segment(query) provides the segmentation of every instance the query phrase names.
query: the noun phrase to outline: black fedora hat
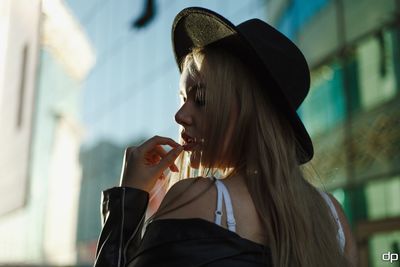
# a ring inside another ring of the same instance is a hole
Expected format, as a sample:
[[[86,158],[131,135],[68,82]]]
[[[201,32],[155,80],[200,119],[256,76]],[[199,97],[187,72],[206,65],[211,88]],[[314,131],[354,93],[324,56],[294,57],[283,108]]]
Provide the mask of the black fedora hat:
[[[292,41],[268,24],[258,19],[250,19],[236,26],[220,15],[208,9],[197,7],[193,7],[185,9],[178,13],[174,20],[172,30],[172,40],[175,57],[179,67],[182,60],[194,47],[202,47],[214,45],[221,45],[226,49],[231,51],[245,62],[262,82],[271,85],[271,81],[275,86],[264,86],[273,99],[280,111],[284,113],[294,130],[298,145],[297,150],[298,160],[300,164],[308,162],[313,156],[313,147],[311,139],[296,111],[308,93],[310,85],[310,74],[308,66],[303,54]]]

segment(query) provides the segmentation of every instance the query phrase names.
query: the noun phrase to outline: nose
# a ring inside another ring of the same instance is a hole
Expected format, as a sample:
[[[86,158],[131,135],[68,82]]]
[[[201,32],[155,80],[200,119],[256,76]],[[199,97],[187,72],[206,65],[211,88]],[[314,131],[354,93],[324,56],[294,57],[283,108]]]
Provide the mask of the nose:
[[[192,124],[192,117],[189,111],[186,107],[186,104],[184,104],[177,112],[175,115],[175,121],[179,124],[183,126],[187,126]]]

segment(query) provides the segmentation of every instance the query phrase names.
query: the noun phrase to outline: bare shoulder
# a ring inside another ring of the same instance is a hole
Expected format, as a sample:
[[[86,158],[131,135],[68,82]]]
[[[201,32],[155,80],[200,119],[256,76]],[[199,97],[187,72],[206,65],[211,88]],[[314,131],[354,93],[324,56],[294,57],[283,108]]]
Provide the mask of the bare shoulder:
[[[202,177],[195,177],[193,178],[188,178],[181,180],[177,182],[170,188],[162,201],[158,210],[155,215],[156,219],[167,218],[176,218],[195,217],[196,214],[193,214],[193,211],[196,206],[203,207],[199,203],[202,199],[207,198],[207,193],[214,182],[211,179]]]
[[[183,199],[187,199],[197,195],[197,194],[203,192],[201,191],[205,190],[211,185],[212,181],[211,179],[202,177],[195,177],[191,178],[187,178],[179,181],[174,184],[168,191],[163,201],[163,202],[167,202],[168,200],[179,196],[179,197]]]
[[[358,252],[355,239],[351,231],[351,229],[345,214],[341,205],[336,199],[335,197],[328,193],[328,195],[333,203],[337,212],[340,222],[343,228],[343,230],[345,237],[345,254],[347,258],[352,264],[354,266],[358,266]]]

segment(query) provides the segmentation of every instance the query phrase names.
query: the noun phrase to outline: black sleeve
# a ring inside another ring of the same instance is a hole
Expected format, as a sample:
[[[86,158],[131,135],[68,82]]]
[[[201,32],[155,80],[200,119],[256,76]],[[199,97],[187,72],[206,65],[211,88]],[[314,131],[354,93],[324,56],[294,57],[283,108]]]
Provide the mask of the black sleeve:
[[[102,221],[103,227],[98,242],[96,252],[96,259],[94,265],[96,267],[124,267],[128,259],[137,251],[141,238],[141,233],[149,198],[149,194],[142,190],[134,188],[124,187],[114,187],[103,192],[102,201]]]

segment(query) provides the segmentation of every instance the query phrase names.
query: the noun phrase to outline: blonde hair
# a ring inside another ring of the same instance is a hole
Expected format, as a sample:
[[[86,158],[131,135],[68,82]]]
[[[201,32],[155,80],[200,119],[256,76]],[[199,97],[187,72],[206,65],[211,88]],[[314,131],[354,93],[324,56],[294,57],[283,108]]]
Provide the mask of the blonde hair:
[[[188,154],[182,154],[179,159],[180,167],[186,170],[171,180],[171,185],[177,181],[192,176],[214,174],[222,169],[226,176],[238,173],[244,175],[247,186],[265,231],[265,246],[271,249],[274,266],[348,266],[347,262],[340,250],[336,235],[337,227],[328,207],[315,187],[305,180],[298,162],[297,142],[293,131],[289,123],[272,101],[269,93],[275,85],[270,78],[268,83],[261,83],[244,63],[230,53],[218,48],[194,49],[182,62],[182,69],[189,68],[189,74],[201,79],[206,86],[205,101],[205,114],[207,122],[204,139],[205,143],[201,157],[201,165],[198,173],[190,168]],[[239,108],[239,112],[232,138],[225,151],[222,146],[229,123],[229,115],[235,100]],[[224,168],[221,158],[233,168]]]

